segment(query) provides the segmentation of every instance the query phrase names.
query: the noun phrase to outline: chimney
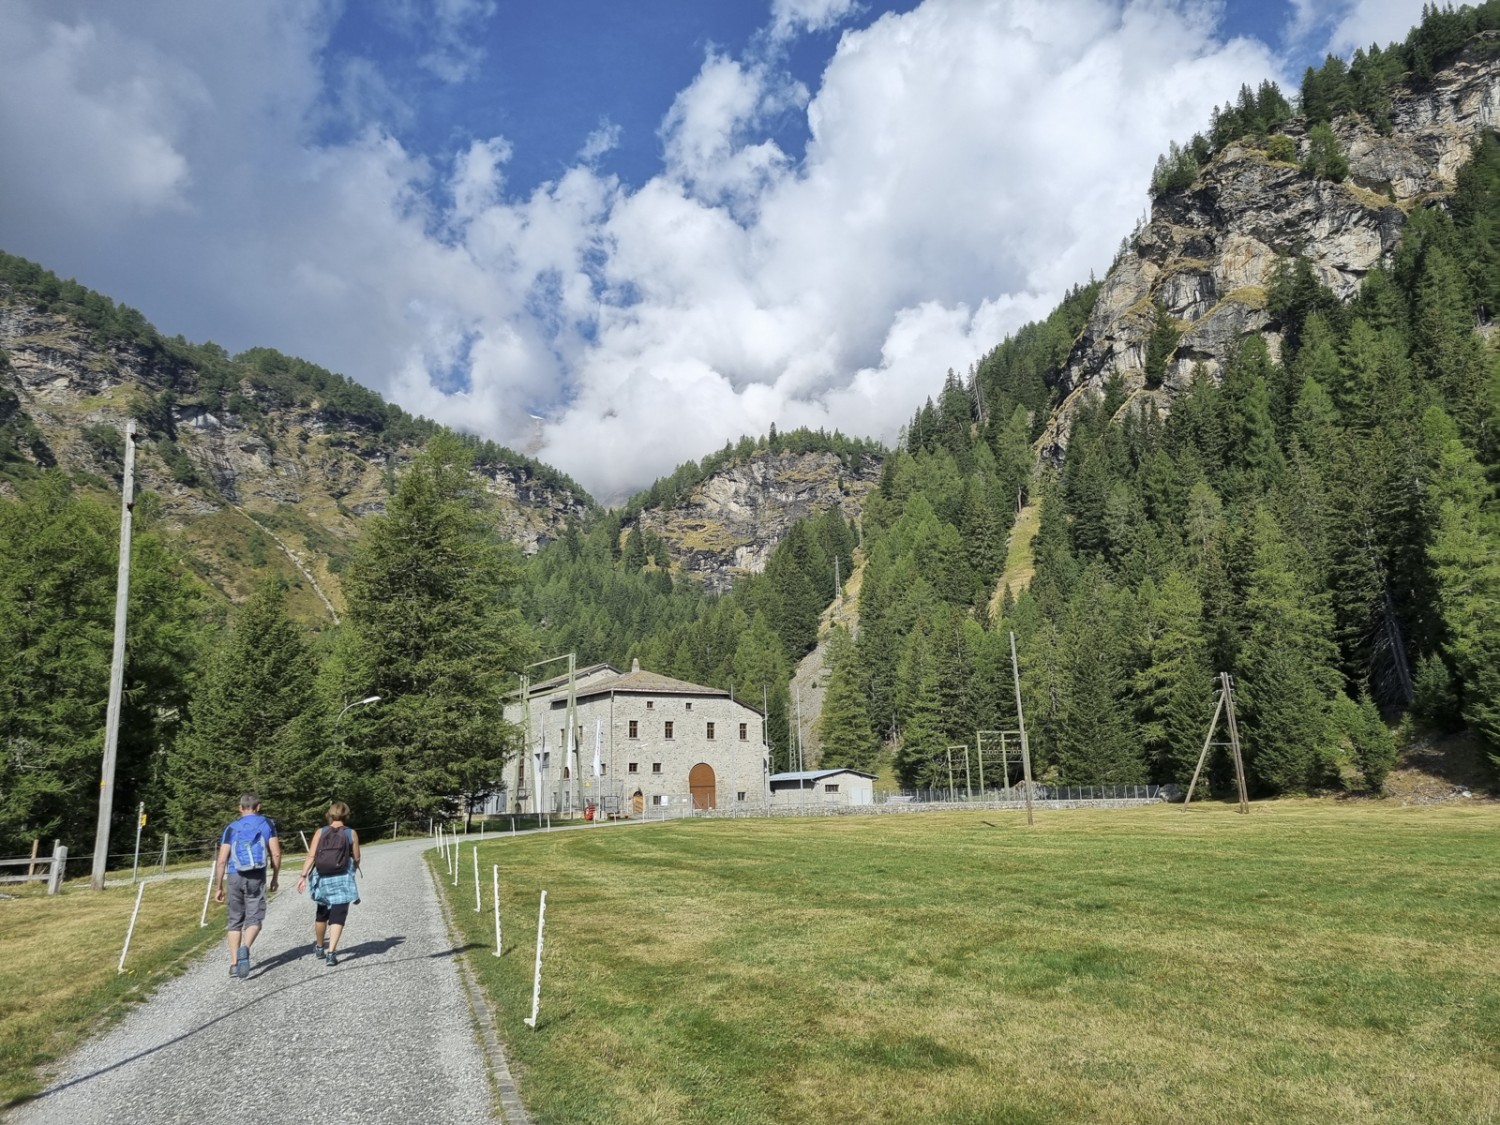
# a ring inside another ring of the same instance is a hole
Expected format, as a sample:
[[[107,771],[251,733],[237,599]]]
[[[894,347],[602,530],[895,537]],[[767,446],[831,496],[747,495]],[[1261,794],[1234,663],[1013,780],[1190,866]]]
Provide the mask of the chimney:
[[[633,658],[631,672],[636,673],[640,673],[640,663],[638,658]]]

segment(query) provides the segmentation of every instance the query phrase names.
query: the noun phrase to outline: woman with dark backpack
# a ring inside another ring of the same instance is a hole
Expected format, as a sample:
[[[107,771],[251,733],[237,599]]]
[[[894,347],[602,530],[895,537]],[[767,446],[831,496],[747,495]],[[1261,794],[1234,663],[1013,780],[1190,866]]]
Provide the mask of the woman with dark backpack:
[[[351,812],[344,802],[333,802],[326,815],[327,825],[316,832],[297,885],[299,895],[306,886],[316,906],[314,954],[325,959],[326,966],[337,965],[336,951],[346,923],[349,906],[360,901],[355,875],[360,863],[360,846],[357,833],[345,824]]]

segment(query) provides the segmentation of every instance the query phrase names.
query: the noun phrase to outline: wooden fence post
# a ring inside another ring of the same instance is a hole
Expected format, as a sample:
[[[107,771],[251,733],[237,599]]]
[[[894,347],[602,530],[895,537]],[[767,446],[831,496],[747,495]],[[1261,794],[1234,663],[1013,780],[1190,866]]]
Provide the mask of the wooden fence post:
[[[65,874],[65,868],[67,857],[67,848],[61,845],[59,841],[55,841],[48,883],[48,895],[55,895],[59,893]]]

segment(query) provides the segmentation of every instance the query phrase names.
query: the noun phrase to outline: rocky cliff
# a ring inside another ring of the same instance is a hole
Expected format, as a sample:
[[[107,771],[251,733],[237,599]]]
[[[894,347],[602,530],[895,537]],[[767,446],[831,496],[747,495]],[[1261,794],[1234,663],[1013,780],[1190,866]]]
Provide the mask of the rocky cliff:
[[[1062,401],[1039,444],[1044,458],[1059,459],[1078,404],[1101,395],[1111,373],[1120,374],[1135,406],[1152,399],[1165,411],[1200,368],[1214,375],[1246,335],[1261,334],[1277,356],[1281,329],[1267,309],[1267,291],[1279,261],[1297,254],[1308,260],[1322,282],[1342,298],[1351,297],[1368,271],[1390,260],[1409,214],[1417,207],[1441,205],[1480,132],[1500,122],[1500,37],[1488,32],[1430,81],[1399,86],[1393,92],[1392,129],[1385,134],[1354,113],[1336,120],[1332,126],[1347,156],[1350,174],[1342,183],[1316,178],[1243,142],[1225,147],[1188,188],[1161,197],[1104,282],[1091,315],[1061,374]],[[1182,333],[1159,389],[1145,385],[1146,350],[1160,302]],[[1306,122],[1296,118],[1282,129],[1305,155],[1308,146]]]
[[[655,534],[665,541],[678,571],[703,581],[710,590],[727,591],[737,575],[761,572],[776,545],[797,520],[839,504],[847,518],[857,518],[867,494],[878,482],[882,460],[868,453],[844,459],[832,452],[779,452],[763,449],[721,468],[699,483],[685,500],[669,507],[645,510],[639,520],[642,531]]]
[[[367,428],[330,421],[320,404],[290,405],[276,401],[247,377],[236,388],[244,415],[199,404],[176,405],[157,423],[171,432],[149,434],[137,445],[137,485],[161,496],[166,522],[180,533],[200,574],[232,600],[243,598],[262,574],[279,572],[293,584],[292,610],[306,619],[336,619],[342,604],[337,576],[349,554],[360,516],[383,510],[399,464],[419,451],[415,442],[383,440]],[[46,443],[40,463],[52,462],[99,487],[119,487],[119,446],[109,442],[141,404],[168,389],[160,364],[146,350],[118,342],[100,343],[97,334],[67,315],[42,310],[22,294],[0,292],[0,353],[8,357],[8,369],[0,365],[0,396],[9,391]],[[487,462],[478,465],[498,531],[529,553],[559,535],[566,520],[583,516],[590,504],[588,496],[540,481],[531,465]]]

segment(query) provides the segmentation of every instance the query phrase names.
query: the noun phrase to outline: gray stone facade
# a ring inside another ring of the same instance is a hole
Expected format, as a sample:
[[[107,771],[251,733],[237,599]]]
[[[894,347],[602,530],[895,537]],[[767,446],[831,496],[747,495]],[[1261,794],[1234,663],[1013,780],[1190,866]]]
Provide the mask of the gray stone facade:
[[[768,799],[768,769],[763,716],[759,710],[730,697],[728,692],[642,671],[637,663],[628,674],[601,664],[574,674],[574,760],[568,761],[568,683],[564,676],[533,685],[529,702],[530,745],[524,757],[506,764],[503,795],[491,806],[501,812],[581,815],[590,804],[607,816],[637,817],[684,811],[765,806]],[[518,701],[507,708],[507,719],[522,725],[527,718]],[[597,740],[599,777],[593,769]]]

